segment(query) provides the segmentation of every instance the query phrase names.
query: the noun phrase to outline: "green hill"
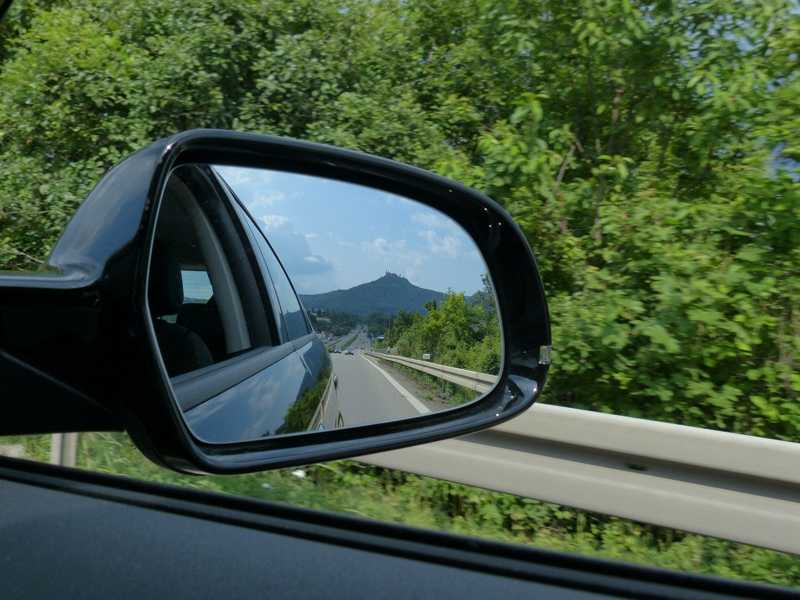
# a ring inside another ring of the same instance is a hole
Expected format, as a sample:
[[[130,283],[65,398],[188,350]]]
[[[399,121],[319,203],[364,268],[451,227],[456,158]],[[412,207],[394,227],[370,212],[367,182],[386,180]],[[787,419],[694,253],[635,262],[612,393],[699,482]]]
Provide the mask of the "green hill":
[[[326,310],[365,316],[375,313],[394,315],[402,311],[425,313],[425,303],[432,301],[441,301],[444,297],[444,293],[415,286],[402,276],[387,272],[384,276],[376,280],[343,290],[337,290],[320,294],[300,295],[301,299],[308,311]]]

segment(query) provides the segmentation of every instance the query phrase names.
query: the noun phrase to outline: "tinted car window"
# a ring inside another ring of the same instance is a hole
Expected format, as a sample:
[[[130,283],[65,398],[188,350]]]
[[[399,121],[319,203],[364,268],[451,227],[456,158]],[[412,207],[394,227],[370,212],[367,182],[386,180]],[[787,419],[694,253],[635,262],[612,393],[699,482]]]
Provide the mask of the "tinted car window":
[[[206,303],[213,297],[214,291],[210,280],[207,271],[203,270],[182,270],[181,275],[184,292],[184,303]]]
[[[259,232],[257,239],[273,282],[286,326],[287,337],[291,340],[301,337],[311,332],[304,315],[302,308],[288,277],[278,259],[265,239]]]

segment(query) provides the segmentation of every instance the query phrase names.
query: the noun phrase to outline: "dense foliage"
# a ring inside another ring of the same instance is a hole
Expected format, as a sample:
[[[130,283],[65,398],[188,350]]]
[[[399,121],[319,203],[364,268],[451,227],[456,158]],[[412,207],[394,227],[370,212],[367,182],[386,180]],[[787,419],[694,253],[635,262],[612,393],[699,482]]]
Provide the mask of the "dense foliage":
[[[384,336],[389,327],[390,327],[395,316],[381,313],[373,313],[368,315],[365,322],[369,336],[376,339]]]
[[[382,346],[390,348],[398,354],[419,359],[426,355],[434,362],[481,372],[494,374],[499,372],[501,347],[499,325],[494,307],[488,310],[480,303],[469,303],[463,294],[451,292],[439,303],[428,303],[426,314],[400,312],[392,321],[386,332]]]
[[[375,343],[376,348],[405,356],[494,375],[500,372],[501,360],[501,340],[499,323],[493,297],[487,282],[486,289],[467,298],[463,293],[448,292],[440,303],[433,302],[427,303],[425,314],[401,312],[390,320],[383,339]],[[475,399],[475,391],[393,363],[386,363],[383,367],[390,370],[399,369],[419,384],[419,389],[453,405],[458,405]]]
[[[347,313],[341,313],[336,311],[320,310],[309,311],[308,314],[315,331],[328,335],[337,337],[344,336],[355,328],[359,324],[359,319],[354,315]]]
[[[272,0],[164,3],[92,0],[85,2],[19,3],[3,26],[0,81],[0,262],[4,268],[38,267],[80,199],[115,161],[154,139],[188,127],[227,127],[291,135],[357,148],[421,165],[473,184],[503,203],[524,228],[539,258],[550,297],[555,346],[550,402],[789,439],[800,439],[800,310],[800,219],[797,167],[800,93],[797,65],[800,19],[790,0],[740,1],[454,1]]]
[[[156,0],[16,2],[0,34],[0,268],[39,268],[75,206],[108,167],[153,139],[190,127],[224,127],[288,135],[351,147],[417,164],[477,187],[504,204],[524,230],[539,259],[549,297],[555,348],[547,402],[800,441],[800,184],[798,178],[800,115],[800,14],[795,0],[242,0],[164,2]],[[429,501],[468,502],[476,493],[453,485]],[[597,540],[613,530],[625,537],[639,534],[597,521],[590,529]],[[558,509],[540,508],[548,515],[535,522],[559,532]],[[511,511],[541,510],[518,500]],[[667,548],[666,539],[655,534],[652,547]],[[713,558],[718,551],[713,544],[701,551]],[[517,527],[502,512],[503,527]]]

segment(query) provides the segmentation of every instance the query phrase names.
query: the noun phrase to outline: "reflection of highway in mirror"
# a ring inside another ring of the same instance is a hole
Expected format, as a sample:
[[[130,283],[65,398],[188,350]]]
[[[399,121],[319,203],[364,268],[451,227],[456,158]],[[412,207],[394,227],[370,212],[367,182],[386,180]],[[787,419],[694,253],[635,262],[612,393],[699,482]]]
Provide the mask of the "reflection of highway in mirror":
[[[328,399],[328,405],[325,410],[325,428],[363,425],[414,417],[451,408],[474,400],[493,387],[497,376],[451,368],[424,360],[409,359],[373,349],[372,340],[365,326],[360,326],[333,340],[329,346],[338,387],[336,395]],[[451,382],[456,382],[462,393],[455,398],[450,394],[444,393],[447,386],[444,380],[437,381],[437,370],[443,367],[448,370],[443,375]],[[436,376],[430,377],[417,369],[421,367],[430,369]],[[411,367],[404,367],[395,360],[409,363]]]
[[[334,373],[338,379],[337,407],[328,407],[328,426],[349,426],[369,424],[417,416],[431,411],[424,401],[415,397],[413,392],[398,381],[397,373],[392,373],[378,360],[367,355],[372,346],[365,327],[359,327],[338,339],[333,346],[332,358]]]
[[[387,272],[383,277],[348,289],[313,295],[304,295],[303,300],[316,330],[330,352],[336,384],[320,410],[320,425],[326,429],[370,424],[414,417],[427,413],[443,411],[475,401],[492,388],[500,367],[499,330],[493,291],[487,279],[482,279],[483,287],[470,294],[450,291],[444,292],[418,287],[402,276]]]
[[[274,270],[284,270],[295,292],[319,346],[328,349],[325,358],[304,360],[313,390],[323,390],[315,408],[306,390],[297,399],[289,398],[293,431],[327,429],[379,423],[452,409],[477,400],[490,389],[501,366],[501,334],[494,292],[481,253],[460,225],[442,213],[407,198],[340,181],[280,171],[218,167],[219,171],[246,207],[271,247],[264,255],[278,255],[281,265]],[[319,369],[329,356],[332,370]],[[269,409],[285,410],[274,401]],[[280,390],[283,398],[293,395]],[[278,434],[291,431],[285,427]]]

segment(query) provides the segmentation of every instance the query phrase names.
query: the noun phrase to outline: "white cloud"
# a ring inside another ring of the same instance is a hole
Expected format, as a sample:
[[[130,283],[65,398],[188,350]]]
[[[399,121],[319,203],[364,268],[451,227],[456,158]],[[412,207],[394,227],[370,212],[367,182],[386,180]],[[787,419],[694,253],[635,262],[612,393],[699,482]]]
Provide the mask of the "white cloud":
[[[306,240],[310,240],[315,239],[318,237],[319,237],[317,233],[312,233],[306,233],[305,236]]]
[[[268,214],[266,215],[262,215],[260,218],[266,227],[266,230],[270,232],[287,226],[289,222],[288,218],[284,216],[275,214]]]
[[[461,255],[462,245],[460,240],[454,236],[450,235],[443,235],[430,229],[419,232],[419,236],[426,240],[430,251],[435,254],[442,255],[452,258],[456,258]]]
[[[430,228],[451,228],[454,223],[445,217],[432,212],[419,212],[413,214],[411,217],[412,222]]]
[[[404,265],[403,272],[406,278],[413,282],[418,281],[418,278],[421,272],[421,269],[425,262],[425,258],[417,254],[408,256],[406,260],[406,264]]]
[[[268,170],[260,169],[225,166],[216,166],[215,169],[234,190],[239,193],[238,187],[244,186],[256,183],[261,184],[266,184],[272,180],[274,173]]]
[[[367,242],[362,242],[361,246],[364,251],[375,253],[379,255],[402,254],[406,247],[406,240],[402,239],[400,240],[390,241],[380,237],[379,237]]]
[[[276,191],[271,191],[258,194],[250,194],[242,199],[252,214],[256,215],[262,210],[271,208],[278,202],[284,199],[285,195],[283,193]]]

